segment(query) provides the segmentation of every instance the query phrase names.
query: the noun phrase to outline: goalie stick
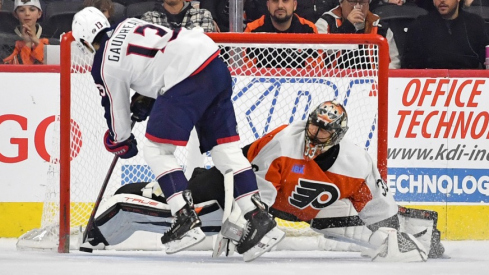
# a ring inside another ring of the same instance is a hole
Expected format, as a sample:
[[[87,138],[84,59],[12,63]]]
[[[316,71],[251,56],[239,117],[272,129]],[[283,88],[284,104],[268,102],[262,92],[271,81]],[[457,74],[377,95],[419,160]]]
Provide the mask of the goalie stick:
[[[233,170],[227,170],[224,175],[224,189],[225,193],[224,202],[224,208],[222,220],[223,227],[230,215],[233,207],[233,188],[234,184],[233,175]],[[212,257],[218,257],[226,250],[228,245],[229,239],[225,238],[222,233],[223,229],[221,229],[216,238],[213,251]]]
[[[108,183],[119,158],[119,156],[115,155],[108,170],[105,178],[103,182],[97,198],[94,204],[93,208],[83,235],[80,247],[79,248],[80,251],[85,252],[92,253],[94,249],[87,247],[82,247],[81,244],[82,245],[86,242],[87,242],[88,233],[92,228],[94,223],[95,217],[95,215],[101,202],[103,196],[108,185]],[[134,127],[136,122],[137,121],[133,120],[131,126],[131,131]]]

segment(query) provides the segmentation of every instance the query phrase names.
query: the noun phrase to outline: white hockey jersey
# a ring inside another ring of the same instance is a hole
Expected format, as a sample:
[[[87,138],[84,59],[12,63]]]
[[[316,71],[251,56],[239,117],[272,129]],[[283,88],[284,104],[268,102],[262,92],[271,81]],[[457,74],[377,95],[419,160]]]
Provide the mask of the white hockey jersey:
[[[130,135],[130,88],[147,97],[155,98],[194,73],[204,66],[214,57],[218,55],[218,46],[199,28],[188,30],[183,28],[172,30],[162,26],[156,25],[134,18],[129,18],[122,22],[112,31],[108,32],[109,39],[103,42],[96,54],[92,68],[92,75],[103,98],[103,104],[106,109],[106,117],[109,129],[112,130],[114,141],[119,142],[127,139]]]

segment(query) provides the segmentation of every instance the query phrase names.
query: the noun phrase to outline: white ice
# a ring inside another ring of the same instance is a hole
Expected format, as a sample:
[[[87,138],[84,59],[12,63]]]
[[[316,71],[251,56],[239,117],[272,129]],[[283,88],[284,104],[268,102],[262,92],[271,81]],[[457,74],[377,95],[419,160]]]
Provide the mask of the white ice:
[[[269,275],[282,275],[286,274],[303,275],[344,275],[348,274],[363,275],[380,275],[384,274],[393,275],[430,275],[439,274],[482,275],[489,274],[489,241],[443,241],[448,259],[430,259],[426,262],[420,263],[377,263],[361,257],[359,252],[339,252],[317,251],[298,252],[288,251],[273,251],[266,254],[252,262],[247,263],[243,262],[241,256],[237,254],[231,257],[211,258],[211,251],[191,251],[168,255],[161,251],[95,251],[91,254],[82,252],[74,251],[68,254],[59,254],[55,252],[37,251],[17,251],[15,245],[17,239],[0,239],[0,275],[56,275],[60,274],[79,275],[111,274],[152,275],[160,274],[171,275],[233,275],[237,274],[256,275],[264,274]]]

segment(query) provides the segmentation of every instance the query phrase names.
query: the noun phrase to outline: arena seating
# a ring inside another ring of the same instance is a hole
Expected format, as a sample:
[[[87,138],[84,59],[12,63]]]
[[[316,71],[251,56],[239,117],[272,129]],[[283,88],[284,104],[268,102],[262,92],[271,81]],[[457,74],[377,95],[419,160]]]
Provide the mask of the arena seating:
[[[473,5],[469,6],[471,7],[465,7],[464,9],[468,12],[472,13],[477,14],[483,18],[486,22],[486,23],[489,22],[489,6]]]
[[[114,13],[112,17],[110,19],[111,24],[118,23],[122,21],[127,18],[126,11],[126,6],[118,2],[114,2]]]
[[[489,0],[473,0],[473,3],[472,1],[471,6],[489,6]]]
[[[19,24],[18,23],[19,21],[13,16],[12,11],[14,6],[13,1],[8,0],[4,0],[3,3],[2,8],[0,11],[0,32],[11,33],[13,33],[15,26]]]
[[[70,31],[71,27],[72,21],[74,14],[82,8],[82,2],[64,1],[57,1],[53,2],[48,3],[44,12],[45,13],[45,17],[42,23],[43,29],[43,35],[47,37],[54,38],[59,38],[62,33]]]
[[[139,18],[145,13],[154,9],[155,5],[158,1],[145,1],[147,2],[142,2],[134,3],[127,5],[127,8],[126,13],[127,17],[132,17]]]
[[[13,16],[11,12],[7,12],[2,10],[1,12],[0,10],[0,32],[13,33],[13,32],[15,28],[18,24],[18,20]]]
[[[479,5],[482,3],[480,2],[473,1],[475,2],[469,7],[465,7],[464,9],[468,12],[476,14],[482,17],[485,21],[486,31],[486,33],[489,37],[489,5]],[[489,4],[489,1],[485,2],[482,0],[483,1],[482,4]],[[476,3],[476,5],[473,4]]]
[[[425,10],[413,4],[406,4],[401,6],[392,4],[378,6],[373,12],[381,17],[380,24],[383,26],[388,27],[392,30],[399,54],[399,58],[402,58],[403,53],[406,34],[410,24],[419,16],[429,13]]]

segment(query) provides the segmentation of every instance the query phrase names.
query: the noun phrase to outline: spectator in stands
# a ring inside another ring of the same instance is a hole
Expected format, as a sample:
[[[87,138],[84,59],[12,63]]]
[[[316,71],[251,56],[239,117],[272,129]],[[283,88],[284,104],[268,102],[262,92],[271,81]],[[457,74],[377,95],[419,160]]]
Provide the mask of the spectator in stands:
[[[267,0],[268,15],[264,15],[255,21],[248,23],[245,32],[252,32],[257,33],[261,32],[270,33],[317,33],[317,29],[314,23],[298,16],[295,12],[297,5],[297,0]],[[256,49],[254,50],[248,50],[249,65],[261,67],[286,67],[290,68],[297,67],[312,67],[317,65],[318,57],[317,52],[305,51],[298,50],[291,54],[289,49],[283,50],[283,52],[277,53],[276,50],[272,53],[269,49]]]
[[[114,13],[114,6],[112,0],[84,0],[83,3],[83,7],[87,7],[92,6],[97,8],[98,9],[110,20]]]
[[[337,0],[301,0],[297,2],[296,14],[312,22],[316,22],[323,13],[332,9],[338,4]],[[246,17],[250,22],[255,20],[268,13],[267,6],[267,0],[245,0],[244,9],[245,7]]]
[[[154,10],[146,12],[142,15],[141,19],[148,22],[160,25],[173,29],[180,27],[191,29],[197,27],[203,28],[205,32],[212,32],[216,31],[211,13],[207,10],[194,8],[189,2],[182,0],[163,0],[161,5],[157,4]]]
[[[14,50],[11,55],[2,61],[6,64],[24,64],[28,65],[35,64],[42,64],[44,59],[44,45],[49,44],[49,40],[46,38],[41,38],[42,32],[42,27],[37,22],[42,15],[42,9],[39,0],[15,0],[13,14],[18,19],[20,24],[14,30],[16,34],[23,39],[16,41]]]
[[[387,38],[389,46],[390,61],[389,68],[394,69],[400,68],[399,54],[392,31],[387,28],[382,28],[379,24],[380,17],[369,10],[369,0],[339,0],[339,5],[322,15],[315,23],[319,33],[335,33],[356,34],[360,33],[373,34],[379,34]]]
[[[261,32],[284,33],[317,33],[317,29],[314,23],[298,16],[295,12],[297,5],[297,0],[267,0],[267,6],[269,14],[263,16],[247,25],[245,32]]]
[[[426,68],[435,69],[473,69],[482,68],[485,60],[485,46],[489,44],[489,39],[485,32],[484,21],[480,16],[466,12],[461,8],[464,4],[464,0],[433,0],[435,9],[429,12],[428,15],[418,17],[408,30],[402,63],[402,68],[413,69],[422,69]]]

